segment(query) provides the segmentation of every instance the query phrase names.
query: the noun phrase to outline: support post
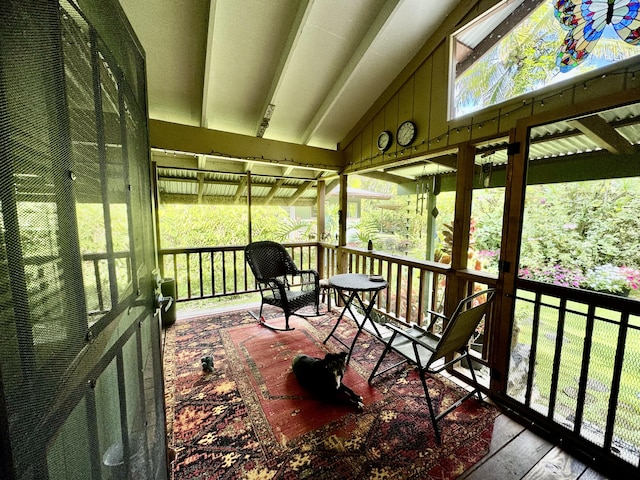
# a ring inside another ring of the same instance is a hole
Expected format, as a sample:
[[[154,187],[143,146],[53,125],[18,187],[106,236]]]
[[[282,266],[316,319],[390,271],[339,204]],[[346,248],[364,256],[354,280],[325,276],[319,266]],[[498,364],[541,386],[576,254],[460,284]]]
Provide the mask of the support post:
[[[316,262],[317,266],[316,268],[320,274],[320,278],[324,278],[325,264],[325,252],[322,243],[324,243],[325,230],[326,226],[325,217],[325,207],[326,185],[325,180],[319,180],[316,185],[317,193],[316,217],[317,221],[317,239],[318,245]]]
[[[347,256],[342,247],[346,246],[347,234],[347,221],[348,199],[347,191],[348,185],[348,176],[344,174],[340,176],[339,218],[339,231],[338,254],[337,263],[338,273],[348,273]]]

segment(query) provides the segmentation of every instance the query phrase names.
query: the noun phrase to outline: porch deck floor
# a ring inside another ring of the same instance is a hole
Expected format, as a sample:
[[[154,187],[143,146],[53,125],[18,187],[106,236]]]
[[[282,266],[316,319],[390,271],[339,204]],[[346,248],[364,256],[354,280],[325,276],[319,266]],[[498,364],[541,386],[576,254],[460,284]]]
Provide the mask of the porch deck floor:
[[[605,476],[544,438],[538,435],[503,412],[496,419],[489,453],[471,468],[458,478],[462,480],[606,480],[611,477]],[[227,310],[242,308],[259,309],[259,303],[209,310],[178,312],[178,319],[194,316],[223,314]],[[465,387],[467,386],[455,377],[447,375],[449,379]]]

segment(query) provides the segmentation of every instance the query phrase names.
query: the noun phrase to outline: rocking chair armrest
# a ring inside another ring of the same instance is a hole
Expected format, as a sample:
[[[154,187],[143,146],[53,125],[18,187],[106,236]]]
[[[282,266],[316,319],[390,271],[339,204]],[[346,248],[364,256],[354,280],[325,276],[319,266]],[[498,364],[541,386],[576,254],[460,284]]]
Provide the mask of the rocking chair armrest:
[[[319,280],[320,282],[319,274],[316,270],[312,269],[307,269],[303,270],[296,270],[296,272],[291,275],[297,276],[310,275],[313,279],[313,283],[315,284],[315,288],[319,290]]]
[[[319,274],[316,270],[312,269],[299,270],[299,269],[292,273],[295,275],[311,274],[312,275],[316,278],[319,279]]]
[[[281,291],[283,294],[287,287],[284,282],[277,278],[271,278],[267,279],[261,278],[256,280],[261,284],[268,288],[268,289]]]

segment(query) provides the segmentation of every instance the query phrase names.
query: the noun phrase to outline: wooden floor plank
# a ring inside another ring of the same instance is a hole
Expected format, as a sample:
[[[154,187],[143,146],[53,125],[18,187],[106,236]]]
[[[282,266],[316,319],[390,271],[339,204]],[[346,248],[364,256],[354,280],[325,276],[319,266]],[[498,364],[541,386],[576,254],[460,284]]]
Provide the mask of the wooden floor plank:
[[[606,480],[610,477],[606,477],[591,468],[588,468],[579,478],[579,480]]]
[[[458,480],[470,478],[474,470],[478,469],[480,466],[498,452],[508,443],[514,438],[524,431],[525,429],[522,425],[516,422],[506,415],[503,414],[498,416],[495,420],[491,442],[488,454],[470,469],[465,472]]]
[[[587,468],[585,464],[574,458],[558,447],[554,447],[549,453],[524,476],[522,480],[577,480],[584,473]]]
[[[467,479],[472,480],[520,480],[528,472],[553,448],[552,444],[541,437],[528,430],[524,430],[495,454],[489,458],[470,473]]]
[[[524,431],[525,427],[512,419],[506,415],[502,414],[495,419],[492,439],[488,456],[492,455],[499,450],[510,441]]]

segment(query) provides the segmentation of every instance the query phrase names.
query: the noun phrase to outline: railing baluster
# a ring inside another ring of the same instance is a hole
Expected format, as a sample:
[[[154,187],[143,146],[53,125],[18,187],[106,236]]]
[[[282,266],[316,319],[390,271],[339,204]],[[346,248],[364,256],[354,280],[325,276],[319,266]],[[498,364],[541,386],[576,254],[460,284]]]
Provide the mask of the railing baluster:
[[[222,250],[222,272],[223,290],[223,294],[227,294],[226,279],[226,273],[227,275],[226,268],[226,252]]]
[[[577,404],[574,431],[578,435],[581,429],[584,411],[584,404],[586,393],[591,350],[592,345],[595,316],[595,305],[589,305],[587,316],[587,321],[584,344],[581,370],[578,388]]]
[[[211,267],[211,294],[214,298],[216,295],[216,270],[215,253],[212,249],[211,251],[211,255],[210,259],[211,263],[210,269]]]
[[[190,261],[190,257],[189,253],[186,253],[186,261],[187,281],[187,296],[188,298],[192,298],[191,279]]]
[[[198,252],[199,266],[199,272],[200,292],[200,297],[204,297],[203,282],[202,253],[203,252]]]
[[[618,340],[617,344],[613,370],[613,375],[611,387],[604,439],[604,449],[611,450],[614,426],[618,404],[618,399],[620,391],[620,386],[623,368],[625,347],[627,342],[627,337],[629,322],[629,312],[622,312],[620,327],[618,333]]]
[[[392,262],[389,261],[387,264],[387,271],[386,278],[389,284],[388,288],[386,290],[386,311],[389,312],[391,311],[391,300],[392,294],[391,296],[390,288],[392,277]]]
[[[233,272],[234,284],[234,291],[238,292],[237,291],[238,284],[237,281],[237,258],[236,251],[232,251],[233,257],[233,264],[234,268]]]
[[[413,271],[414,271],[413,267],[408,267],[407,283],[406,304],[406,322],[411,324],[412,318],[412,304],[413,306],[412,298],[413,294],[412,289],[413,275]]]
[[[397,266],[396,285],[396,292],[395,299],[396,297],[395,306],[395,315],[397,319],[400,315],[401,300],[402,284],[402,265],[398,264]]]
[[[527,385],[525,400],[525,405],[530,406],[533,382],[535,370],[537,347],[539,330],[540,316],[541,295],[538,291],[536,294],[536,300],[534,308],[534,316],[531,343],[530,355],[528,368]]]
[[[248,281],[248,274],[246,258],[244,256],[244,251],[243,253],[243,257],[244,277],[244,290],[247,291],[249,290]]]
[[[559,315],[556,333],[556,341],[553,364],[552,370],[551,385],[549,403],[549,411],[548,416],[552,419],[554,415],[556,401],[559,376],[561,355],[564,336],[564,329],[566,314],[566,298],[562,298],[560,301],[559,310]]]
[[[422,269],[420,270],[419,289],[418,300],[417,325],[423,325],[424,321],[424,301],[426,293],[426,283],[425,278],[428,274],[426,270]]]
[[[179,297],[180,299],[179,290],[178,272],[177,263],[177,254],[174,253],[172,257],[173,259],[173,263],[174,277],[176,292],[176,301]]]
[[[94,268],[94,272],[96,280],[96,284],[98,300],[98,306],[100,312],[104,311],[104,299],[102,289],[102,282],[100,274],[99,259],[93,259]]]

